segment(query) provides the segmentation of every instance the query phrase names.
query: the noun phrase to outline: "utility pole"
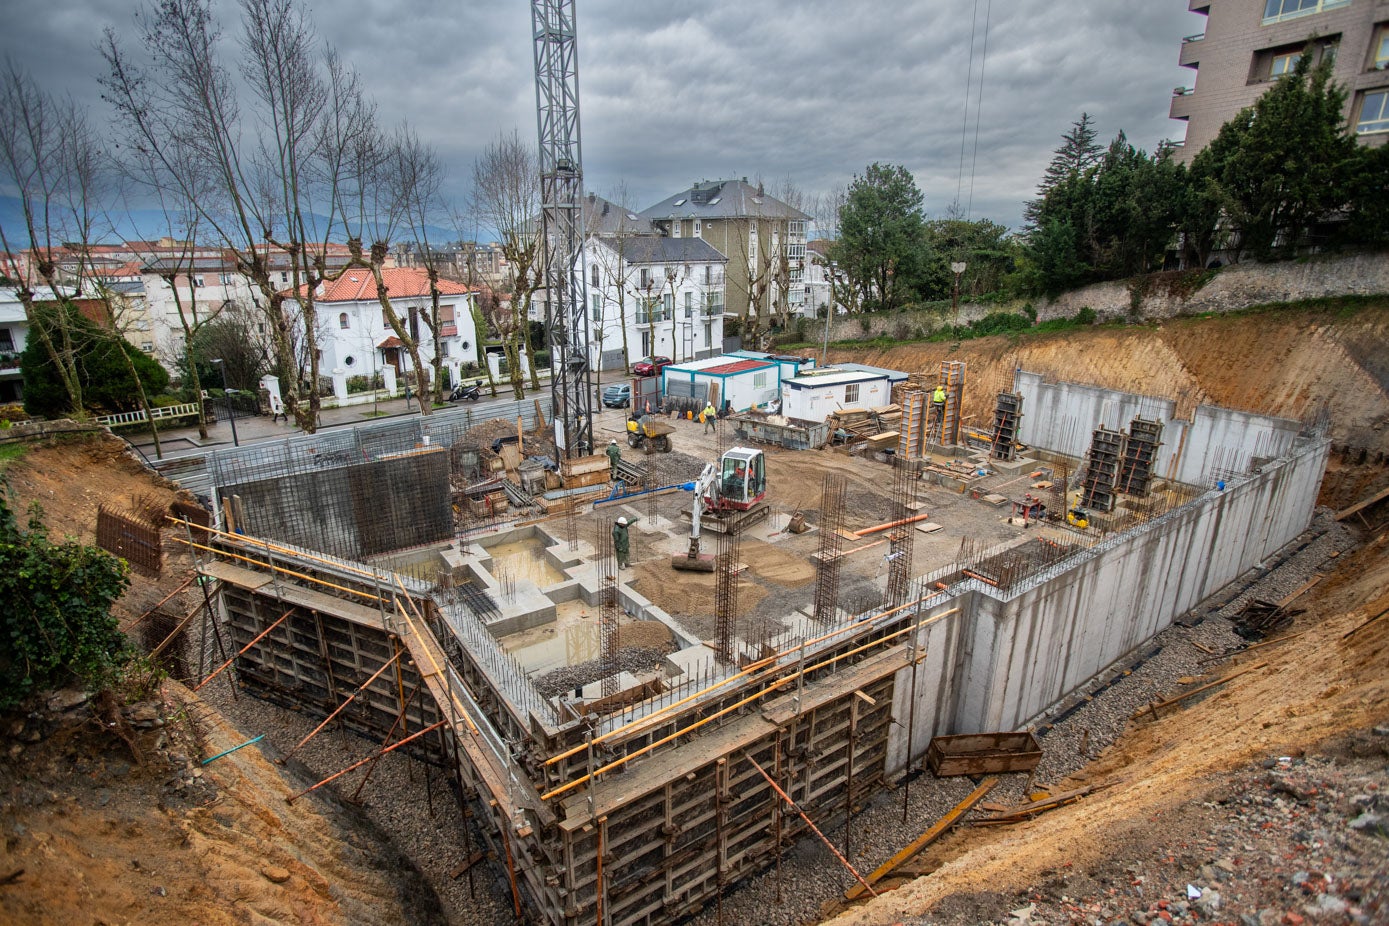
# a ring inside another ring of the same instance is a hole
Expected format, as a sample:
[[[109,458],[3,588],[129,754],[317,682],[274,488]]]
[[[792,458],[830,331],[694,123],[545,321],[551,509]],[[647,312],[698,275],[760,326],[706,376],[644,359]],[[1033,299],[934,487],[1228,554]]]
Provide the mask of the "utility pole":
[[[958,325],[958,300],[961,276],[967,268],[966,262],[962,261],[958,261],[950,263],[950,268],[954,276],[954,283],[952,291],[952,322]]]
[[[588,340],[586,273],[581,223],[582,171],[574,0],[531,0],[533,29],[542,215],[540,250],[545,276],[547,318],[551,348],[553,417],[558,451],[569,459],[593,452],[592,376]]]

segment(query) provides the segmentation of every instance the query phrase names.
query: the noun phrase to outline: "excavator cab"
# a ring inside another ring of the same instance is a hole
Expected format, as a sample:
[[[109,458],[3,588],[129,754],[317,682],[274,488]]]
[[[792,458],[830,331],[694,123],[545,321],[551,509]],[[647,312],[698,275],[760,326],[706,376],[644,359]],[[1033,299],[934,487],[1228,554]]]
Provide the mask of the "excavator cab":
[[[741,447],[734,447],[725,452],[720,461],[715,499],[710,499],[712,509],[748,511],[762,501],[766,493],[766,475],[764,454],[760,450]]]

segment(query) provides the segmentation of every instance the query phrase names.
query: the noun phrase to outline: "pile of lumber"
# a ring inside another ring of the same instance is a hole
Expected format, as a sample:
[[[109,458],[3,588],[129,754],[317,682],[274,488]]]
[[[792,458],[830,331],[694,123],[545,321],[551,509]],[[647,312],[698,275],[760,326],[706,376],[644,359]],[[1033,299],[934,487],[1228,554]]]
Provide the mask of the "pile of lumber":
[[[1045,792],[1030,796],[1031,800],[1015,805],[984,804],[981,809],[988,811],[986,815],[973,821],[974,826],[987,826],[1011,824],[1025,821],[1039,814],[1076,801],[1105,786],[1086,785],[1080,788],[1052,793]]]
[[[845,431],[853,437],[866,438],[885,438],[887,434],[892,434],[892,442],[896,441],[900,426],[902,413],[899,405],[894,404],[871,408],[843,408],[830,417],[830,423],[833,428]]]

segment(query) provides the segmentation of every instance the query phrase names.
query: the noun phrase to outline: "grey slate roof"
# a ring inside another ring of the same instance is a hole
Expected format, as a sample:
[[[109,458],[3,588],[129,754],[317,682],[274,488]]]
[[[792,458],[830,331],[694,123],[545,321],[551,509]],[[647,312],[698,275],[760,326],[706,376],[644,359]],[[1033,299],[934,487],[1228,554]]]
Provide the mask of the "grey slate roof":
[[[727,262],[727,257],[703,239],[695,238],[672,238],[653,235],[643,235],[623,239],[599,238],[595,240],[615,253],[619,253],[627,264],[665,264]]]
[[[602,237],[621,235],[648,235],[656,232],[649,219],[593,193],[586,193],[582,202],[582,228],[586,234]]]
[[[719,218],[758,217],[808,221],[810,216],[786,204],[742,180],[699,181],[688,189],[672,196],[644,210],[639,214],[645,219],[656,221],[674,217],[687,218]]]

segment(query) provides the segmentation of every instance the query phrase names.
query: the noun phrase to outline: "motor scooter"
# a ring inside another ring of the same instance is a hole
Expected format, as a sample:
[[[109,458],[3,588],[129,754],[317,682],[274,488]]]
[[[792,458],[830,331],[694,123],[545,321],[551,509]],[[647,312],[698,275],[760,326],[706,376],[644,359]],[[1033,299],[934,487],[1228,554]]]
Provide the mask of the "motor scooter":
[[[478,401],[480,398],[480,384],[476,383],[468,384],[460,384],[454,387],[448,398],[449,402],[464,401]]]

